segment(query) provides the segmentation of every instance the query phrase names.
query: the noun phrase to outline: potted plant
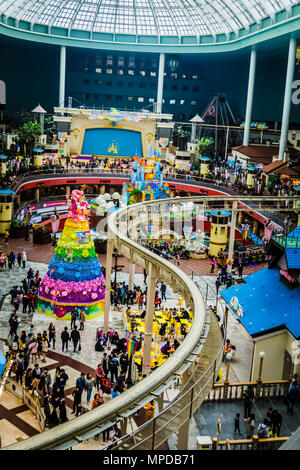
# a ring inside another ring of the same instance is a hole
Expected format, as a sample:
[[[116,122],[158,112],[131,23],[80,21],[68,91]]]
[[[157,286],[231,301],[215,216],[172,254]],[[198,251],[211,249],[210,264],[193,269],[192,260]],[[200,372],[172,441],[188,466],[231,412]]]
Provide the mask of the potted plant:
[[[96,238],[94,241],[95,249],[96,253],[101,254],[105,254],[107,250],[107,239],[101,238]]]
[[[24,238],[26,234],[26,228],[25,221],[21,219],[17,219],[15,218],[13,219],[12,219],[9,231],[11,239],[12,238],[18,239],[20,238]]]
[[[51,231],[47,230],[42,224],[35,229],[33,231],[33,243],[42,244],[46,244],[51,243],[52,239],[51,235]]]

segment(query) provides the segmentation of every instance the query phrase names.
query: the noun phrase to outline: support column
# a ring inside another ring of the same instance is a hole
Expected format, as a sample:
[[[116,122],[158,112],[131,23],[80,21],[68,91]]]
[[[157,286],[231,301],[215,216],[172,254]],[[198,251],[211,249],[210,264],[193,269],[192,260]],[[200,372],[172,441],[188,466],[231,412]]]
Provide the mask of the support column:
[[[59,107],[63,107],[65,103],[65,85],[66,65],[66,46],[61,46],[60,49],[60,64],[59,85]]]
[[[289,122],[291,101],[292,91],[292,85],[294,74],[295,61],[296,51],[296,37],[291,36],[289,44],[289,48],[286,79],[285,89],[283,110],[281,131],[279,153],[279,160],[283,160],[283,156],[287,146],[287,142]]]
[[[130,262],[129,267],[129,290],[133,290],[134,283],[135,269],[135,264]]]
[[[231,218],[230,234],[229,241],[228,256],[228,260],[233,260],[234,243],[235,239],[236,220],[237,216],[237,201],[233,201],[232,205]],[[228,264],[228,272],[231,273],[232,268],[232,264]]]
[[[190,420],[188,419],[180,428],[177,434],[177,449],[180,450],[186,450],[188,449],[189,433]]]
[[[153,330],[153,322],[154,304],[156,285],[157,281],[156,276],[156,266],[149,262],[149,268],[147,282],[147,300],[145,322],[144,347],[143,356],[143,363],[142,374],[148,375],[150,372],[151,347]]]
[[[109,237],[111,236],[109,233],[108,237],[107,248],[106,260],[105,277],[105,294],[104,317],[104,329],[108,331],[109,324],[110,306],[111,302],[110,301],[111,279],[112,262],[113,246],[113,240]]]
[[[249,141],[251,121],[252,107],[253,103],[254,87],[255,80],[256,60],[256,48],[252,47],[250,59],[249,75],[248,84],[247,102],[246,109],[245,123],[244,132],[243,145],[249,145]]]
[[[157,113],[162,113],[163,92],[164,73],[165,59],[165,55],[164,53],[160,53],[159,62],[158,80],[157,97]]]
[[[35,198],[37,202],[39,202],[39,198],[40,194],[39,188],[36,188],[35,193]]]

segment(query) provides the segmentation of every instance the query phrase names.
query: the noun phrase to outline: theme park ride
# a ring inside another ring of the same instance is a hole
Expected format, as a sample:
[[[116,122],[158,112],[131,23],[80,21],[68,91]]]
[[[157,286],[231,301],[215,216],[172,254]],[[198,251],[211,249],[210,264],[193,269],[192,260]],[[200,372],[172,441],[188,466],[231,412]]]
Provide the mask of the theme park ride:
[[[150,200],[164,199],[170,197],[170,192],[169,185],[163,182],[163,176],[161,167],[162,155],[151,147],[146,158],[135,156],[130,181],[123,185],[122,201],[122,205],[130,205],[138,202],[142,202]]]

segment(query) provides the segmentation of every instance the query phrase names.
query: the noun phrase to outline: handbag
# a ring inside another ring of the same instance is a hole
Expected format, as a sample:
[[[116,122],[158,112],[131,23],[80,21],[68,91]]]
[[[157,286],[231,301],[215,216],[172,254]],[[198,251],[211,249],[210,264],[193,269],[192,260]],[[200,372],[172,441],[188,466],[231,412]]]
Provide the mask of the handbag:
[[[79,343],[78,351],[81,351],[81,343]]]

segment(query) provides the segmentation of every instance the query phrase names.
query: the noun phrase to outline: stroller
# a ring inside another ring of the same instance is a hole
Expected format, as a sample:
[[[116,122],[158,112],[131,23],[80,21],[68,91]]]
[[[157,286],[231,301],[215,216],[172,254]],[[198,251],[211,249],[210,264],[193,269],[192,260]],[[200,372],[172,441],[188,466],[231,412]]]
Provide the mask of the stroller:
[[[100,387],[103,393],[110,394],[112,389],[112,386],[110,380],[105,377],[101,377],[100,382]]]

